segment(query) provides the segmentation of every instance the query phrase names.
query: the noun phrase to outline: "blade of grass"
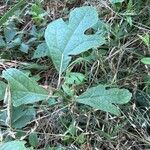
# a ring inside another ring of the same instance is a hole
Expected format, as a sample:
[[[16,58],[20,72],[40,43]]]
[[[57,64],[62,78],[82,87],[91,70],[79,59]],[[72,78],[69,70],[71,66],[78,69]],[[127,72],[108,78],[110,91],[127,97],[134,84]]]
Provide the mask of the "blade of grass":
[[[14,12],[18,10],[23,4],[25,4],[26,1],[22,0],[20,0],[17,4],[4,14],[0,19],[0,25],[3,25],[9,18],[10,17],[14,14]]]

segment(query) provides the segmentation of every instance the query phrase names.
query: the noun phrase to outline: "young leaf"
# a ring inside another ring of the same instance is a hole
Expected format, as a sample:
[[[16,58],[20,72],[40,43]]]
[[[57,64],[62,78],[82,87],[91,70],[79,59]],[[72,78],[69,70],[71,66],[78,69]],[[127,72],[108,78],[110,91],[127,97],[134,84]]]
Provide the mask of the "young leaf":
[[[46,44],[47,43],[42,43],[38,45],[37,49],[36,49],[32,58],[32,59],[44,57],[48,55],[48,48]]]
[[[45,18],[43,17],[47,15],[47,14],[42,7],[40,3],[38,4],[33,4],[31,8],[31,13],[33,20],[34,20],[38,23],[41,23],[39,22]]]
[[[147,47],[150,47],[150,37],[148,33],[147,32],[144,36],[138,35],[138,36],[144,43]]]
[[[31,15],[32,13],[33,17],[36,17],[43,13],[44,13],[44,11],[41,5],[33,4],[31,10]]]
[[[15,36],[16,36],[17,32],[15,28],[11,26],[9,26],[5,28],[4,31],[5,38],[6,42],[11,42]]]
[[[142,59],[141,58],[141,62],[146,65],[150,65],[150,57],[146,57]]]
[[[49,55],[50,55],[57,70],[61,73],[66,69],[71,59],[71,55],[76,55],[86,51],[90,49],[91,48],[97,47],[105,43],[105,41],[103,37],[99,34],[87,35],[86,36],[85,31],[93,26],[97,23],[98,19],[98,13],[97,13],[95,8],[88,6],[84,6],[86,7],[77,8],[73,10],[70,14],[69,21],[69,23],[63,21],[63,19],[59,19],[49,24],[45,32],[45,39],[49,49]]]
[[[120,3],[124,2],[124,0],[111,0],[109,1],[113,4]]]
[[[29,150],[25,147],[25,143],[27,142],[23,141],[16,140],[14,141],[7,142],[3,144],[0,144],[1,149],[0,147],[0,149],[3,150]]]
[[[20,48],[21,51],[25,53],[28,53],[29,47],[30,46],[24,43],[21,43]]]
[[[76,122],[74,120],[70,125],[67,130],[64,134],[65,135],[70,134],[71,136],[75,136],[76,130]]]
[[[65,77],[65,83],[68,84],[73,85],[71,84],[79,85],[85,80],[85,76],[81,73],[72,72],[68,72]]]
[[[19,106],[23,104],[27,104],[37,102],[41,100],[43,100],[47,98],[48,96],[48,91],[47,91],[38,85],[37,82],[34,81],[30,79],[27,75],[20,71],[14,68],[10,68],[5,71],[2,72],[2,76],[8,81],[10,88],[11,92],[11,96],[13,104],[15,107]]]
[[[0,36],[0,49],[5,47],[6,45],[5,41],[4,41],[2,36]]]
[[[84,134],[82,133],[77,137],[76,141],[77,143],[82,144],[84,143],[86,139]]]
[[[37,133],[31,133],[29,136],[29,142],[32,147],[36,148],[38,144],[38,138]]]
[[[67,95],[72,96],[74,95],[74,90],[71,89],[67,84],[63,84],[62,87],[63,90]]]
[[[78,97],[76,100],[77,102],[88,105],[94,108],[99,109],[104,111],[109,112],[116,115],[120,115],[120,112],[114,104],[123,104],[129,102],[129,99],[130,101],[132,95],[128,90],[124,89],[120,89],[116,88],[106,89],[106,86],[100,85],[96,86],[98,87],[93,87],[89,89]]]

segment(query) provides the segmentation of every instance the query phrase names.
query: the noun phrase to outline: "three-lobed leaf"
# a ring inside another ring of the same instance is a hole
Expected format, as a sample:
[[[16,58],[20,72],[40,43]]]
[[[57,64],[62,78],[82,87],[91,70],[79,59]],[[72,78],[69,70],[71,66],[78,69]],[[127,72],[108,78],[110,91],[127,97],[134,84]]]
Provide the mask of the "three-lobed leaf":
[[[120,111],[118,109],[114,104],[124,104],[128,102],[131,98],[132,94],[126,89],[122,89],[114,88],[106,89],[106,86],[100,85],[96,86],[98,87],[93,87],[89,89],[78,97],[77,97],[76,101],[80,103],[88,105],[94,108],[99,109],[104,111],[109,112],[116,115],[120,115]]]
[[[13,104],[15,107],[19,106],[23,104],[27,104],[37,102],[41,100],[43,100],[47,98],[48,96],[48,91],[41,87],[40,87],[36,81],[30,79],[27,75],[20,71],[14,68],[11,68],[4,71],[3,70],[2,76],[7,80],[10,87],[11,97]]]
[[[105,43],[105,39],[99,34],[87,35],[85,34],[86,30],[93,27],[98,21],[98,14],[95,8],[90,6],[86,6],[84,7],[76,8],[70,13],[69,22],[64,22],[63,19],[59,19],[54,21],[48,25],[46,30],[45,33],[45,39],[48,46],[49,54],[51,57],[56,68],[60,73],[64,72],[68,65],[71,59],[71,56],[79,54],[88,50],[99,46]]]

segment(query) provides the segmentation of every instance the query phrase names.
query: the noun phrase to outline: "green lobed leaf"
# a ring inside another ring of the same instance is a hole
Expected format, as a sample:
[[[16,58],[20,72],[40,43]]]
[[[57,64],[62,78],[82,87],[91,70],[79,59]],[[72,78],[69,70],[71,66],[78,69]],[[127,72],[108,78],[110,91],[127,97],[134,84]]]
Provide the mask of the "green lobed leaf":
[[[37,82],[30,79],[27,75],[20,71],[14,68],[10,68],[5,71],[2,72],[2,76],[7,80],[10,87],[11,92],[11,96],[13,104],[15,107],[19,106],[23,104],[27,104],[37,102],[46,99],[48,96],[48,91],[39,86]]]
[[[92,48],[98,47],[99,46],[105,43],[105,39],[99,34],[87,35],[85,33],[86,30],[92,27],[97,23],[98,19],[98,14],[95,8],[90,6],[86,6],[78,8],[75,9],[70,13],[69,22],[64,22],[62,18],[54,21],[48,25],[46,30],[45,33],[45,39],[49,49],[49,54],[51,57],[56,68],[60,73],[64,72],[68,65],[71,59],[71,55],[76,55],[86,51]]]
[[[116,115],[120,115],[120,112],[114,104],[124,104],[130,101],[132,94],[126,89],[122,89],[114,88],[106,89],[106,86],[102,85],[98,85],[97,87],[93,87],[89,89],[78,97],[76,100],[77,102],[88,105],[94,108],[108,112],[109,112]]]

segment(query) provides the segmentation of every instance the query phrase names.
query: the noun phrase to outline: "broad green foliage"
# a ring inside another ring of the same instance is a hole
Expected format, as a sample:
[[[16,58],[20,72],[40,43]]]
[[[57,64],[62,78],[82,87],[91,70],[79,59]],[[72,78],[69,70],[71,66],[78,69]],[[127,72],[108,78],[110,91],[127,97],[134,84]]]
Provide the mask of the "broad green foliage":
[[[17,2],[6,0],[10,9],[0,20],[1,24],[4,25],[1,31],[0,40],[0,59],[2,74],[0,84],[0,101],[1,105],[0,116],[0,150],[24,150],[43,149],[47,150],[54,149],[68,149],[73,146],[81,148],[86,147],[88,135],[83,131],[89,131],[89,133],[94,129],[99,132],[101,137],[101,130],[97,129],[97,125],[92,128],[88,128],[95,124],[95,121],[99,122],[101,118],[96,118],[97,114],[93,113],[89,114],[84,105],[82,110],[73,103],[75,102],[86,105],[95,109],[101,110],[114,115],[121,115],[118,105],[128,103],[132,95],[127,89],[111,88],[106,85],[98,85],[89,89],[80,95],[80,92],[86,87],[100,82],[109,84],[111,79],[114,77],[115,83],[121,84],[123,76],[126,81],[131,71],[119,70],[123,74],[115,76],[113,67],[110,68],[108,58],[115,59],[120,56],[124,60],[122,53],[115,55],[118,47],[121,47],[121,42],[126,41],[130,35],[127,27],[132,28],[127,24],[133,25],[132,18],[134,8],[131,0],[122,4],[126,0],[109,0],[113,7],[107,11],[105,11],[101,14],[107,15],[106,20],[109,20],[107,13],[110,13],[110,10],[113,9],[113,16],[117,16],[117,21],[111,21],[111,25],[105,23],[97,16],[99,15],[94,7],[88,6],[77,8],[70,12],[69,20],[58,19],[50,23],[45,30],[45,26],[48,20],[44,17],[49,15],[44,9],[48,6],[42,1],[30,2],[25,9],[19,11],[19,8],[27,2],[20,0]],[[32,60],[46,56],[51,57],[54,65],[59,74],[57,89],[52,86],[56,83],[55,72],[50,75],[48,69],[53,70],[48,63],[46,65],[47,60],[37,61]],[[112,132],[102,131],[106,138],[110,139],[118,134],[121,129],[119,124],[126,123],[126,117],[115,127],[110,128]],[[58,135],[60,140],[55,142],[48,134],[49,126],[44,126],[49,122],[43,122],[50,119],[57,126],[52,126],[52,135]],[[149,33],[139,37],[145,45],[149,48]],[[48,87],[49,91],[40,86],[36,81],[51,83]],[[150,64],[150,57],[140,60],[145,64]],[[149,90],[149,79],[145,80],[146,88],[144,86],[144,91]],[[63,10],[59,9],[62,14],[69,13],[67,7]],[[26,16],[30,14],[30,18],[19,18],[20,14]],[[19,13],[13,18],[12,16],[17,9]],[[43,137],[49,143],[40,142]],[[69,64],[73,56],[78,57]],[[67,0],[66,5],[75,3]],[[10,66],[18,68],[2,69]],[[84,111],[84,115],[81,116],[79,111]],[[42,100],[46,100],[44,102],[33,104]],[[127,10],[122,10],[122,6],[127,8]],[[45,127],[44,133],[41,133],[43,127]],[[16,140],[14,139],[26,140],[28,142]],[[66,148],[61,145],[64,141]],[[108,126],[103,125],[106,130]],[[107,43],[104,41],[107,36]],[[61,135],[58,129],[60,126]],[[10,6],[15,3],[15,7]],[[8,20],[8,24],[3,24]],[[146,25],[141,27],[145,29]],[[31,59],[31,62],[25,62]],[[27,11],[28,7],[31,9]],[[75,116],[71,114],[76,113]],[[38,124],[41,128],[37,127]],[[27,22],[31,20],[33,22]],[[75,56],[79,54],[81,56]],[[90,143],[88,145],[94,145]],[[50,146],[46,144],[52,144]],[[26,148],[30,146],[32,148]],[[57,147],[52,147],[58,145]],[[23,52],[24,56],[22,57]]]
[[[47,98],[48,96],[48,91],[47,91],[41,87],[34,81],[30,79],[27,75],[22,72],[16,69],[12,68],[10,69],[5,70],[7,71],[3,71],[2,76],[7,80],[10,87],[11,92],[11,96],[13,103],[13,104],[15,107],[19,106],[23,104],[27,104],[37,102],[41,100],[43,100]]]
[[[146,65],[150,65],[150,57],[145,58],[141,59],[141,62],[145,64]]]
[[[3,144],[0,144],[0,149],[3,150],[33,150],[28,148],[27,147],[26,149],[25,144],[27,142],[23,141],[16,140],[16,141],[7,142]]]
[[[6,86],[6,84],[4,82],[0,81],[0,101],[4,99],[5,92]]]
[[[103,37],[99,34],[87,35],[85,35],[85,31],[93,26],[97,23],[98,19],[98,13],[97,13],[95,8],[87,6],[85,7],[77,8],[75,9],[70,13],[69,22],[64,22],[63,19],[59,19],[49,24],[45,32],[45,39],[49,49],[49,54],[51,57],[56,68],[60,73],[64,72],[68,65],[71,59],[71,56],[79,54],[88,50],[99,46],[105,43],[105,41]]]
[[[132,95],[131,94],[128,90],[124,89],[120,89],[116,88],[106,89],[106,86],[100,85],[96,86],[98,87],[93,87],[89,89],[84,93],[79,96],[76,100],[77,102],[88,105],[94,108],[99,109],[104,111],[109,112],[116,115],[120,115],[120,112],[114,104],[124,104],[128,102],[131,98]]]

